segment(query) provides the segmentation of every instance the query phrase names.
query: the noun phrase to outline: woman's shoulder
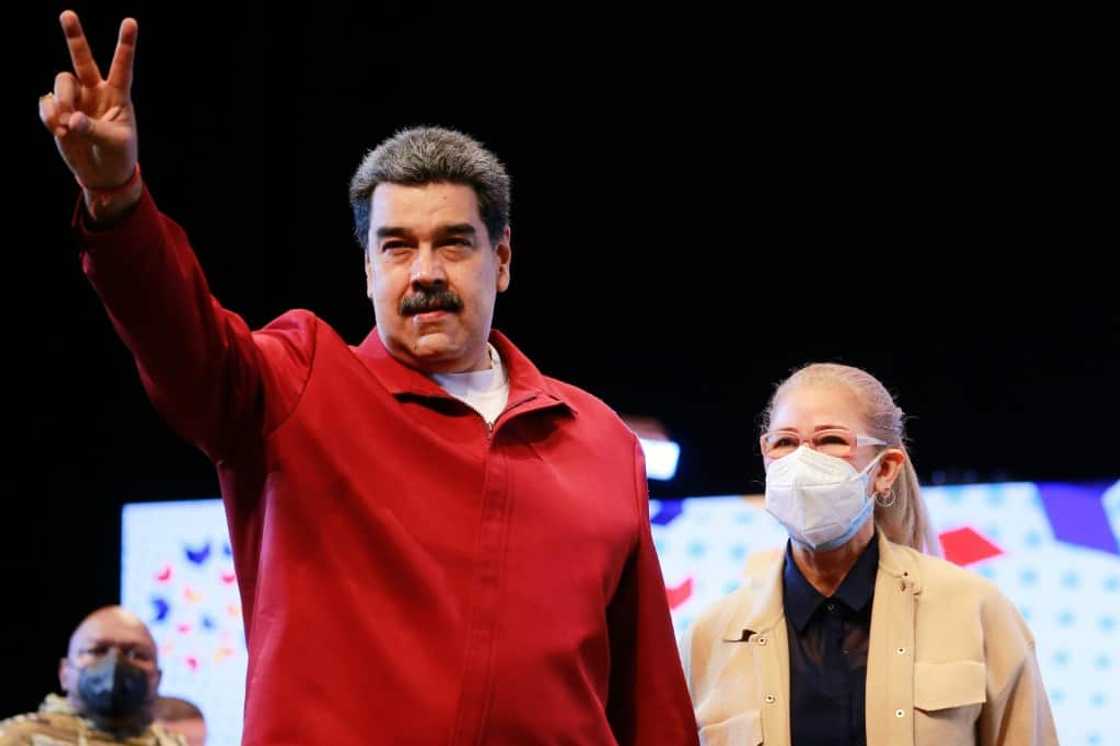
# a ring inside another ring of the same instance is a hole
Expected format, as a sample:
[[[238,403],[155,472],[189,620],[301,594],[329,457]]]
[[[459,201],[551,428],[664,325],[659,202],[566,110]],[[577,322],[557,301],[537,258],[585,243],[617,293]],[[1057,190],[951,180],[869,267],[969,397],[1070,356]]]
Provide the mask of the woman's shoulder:
[[[696,642],[724,639],[730,634],[741,633],[740,622],[747,620],[770,622],[780,618],[780,569],[784,556],[784,549],[774,549],[754,553],[748,559],[742,583],[739,588],[711,603],[701,611],[685,633]]]

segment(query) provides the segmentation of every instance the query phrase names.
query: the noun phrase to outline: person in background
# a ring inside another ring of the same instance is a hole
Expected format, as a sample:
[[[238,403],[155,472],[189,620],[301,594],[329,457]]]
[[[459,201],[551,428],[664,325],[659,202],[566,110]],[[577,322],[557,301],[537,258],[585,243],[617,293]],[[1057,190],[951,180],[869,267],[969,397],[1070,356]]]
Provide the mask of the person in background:
[[[705,611],[682,637],[681,647],[702,745],[754,744],[808,746],[965,746],[1054,746],[1058,740],[1037,662],[1033,636],[1018,611],[990,581],[941,559],[906,444],[902,412],[884,386],[866,371],[845,365],[813,363],[779,384],[764,415],[760,446],[766,473],[766,508],[790,533],[785,552],[753,563],[746,584]]]
[[[205,746],[207,733],[205,719],[201,710],[190,701],[176,697],[161,697],[156,700],[153,713],[156,722],[169,732],[183,736],[189,746]]]
[[[168,732],[153,722],[153,711],[161,676],[156,645],[146,625],[135,615],[117,605],[96,610],[80,623],[71,636],[66,657],[59,662],[59,681],[65,696],[48,694],[39,711],[0,721],[0,746],[42,746],[48,744],[84,746],[106,746],[110,744],[124,744],[128,746],[187,746],[188,742],[180,736]]]

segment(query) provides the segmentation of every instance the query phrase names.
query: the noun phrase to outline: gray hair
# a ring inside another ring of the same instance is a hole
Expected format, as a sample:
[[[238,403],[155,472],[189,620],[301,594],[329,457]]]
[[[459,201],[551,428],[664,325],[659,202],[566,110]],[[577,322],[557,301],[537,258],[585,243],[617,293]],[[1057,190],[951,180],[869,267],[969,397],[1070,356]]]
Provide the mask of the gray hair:
[[[370,199],[377,185],[383,183],[417,186],[433,183],[453,183],[472,187],[476,195],[482,220],[494,245],[509,224],[510,198],[510,180],[505,168],[498,158],[474,139],[458,131],[436,127],[416,127],[398,132],[367,153],[352,178],[349,191],[355,226],[355,235],[360,245],[367,250],[370,225]]]

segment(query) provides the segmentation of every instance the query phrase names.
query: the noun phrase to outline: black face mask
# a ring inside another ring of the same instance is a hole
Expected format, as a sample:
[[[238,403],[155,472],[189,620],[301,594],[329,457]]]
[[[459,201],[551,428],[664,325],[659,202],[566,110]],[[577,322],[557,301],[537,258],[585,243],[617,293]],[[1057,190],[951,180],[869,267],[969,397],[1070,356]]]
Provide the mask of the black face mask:
[[[79,695],[89,714],[115,719],[126,718],[138,714],[144,707],[149,695],[149,675],[143,670],[122,659],[115,653],[107,656],[90,666],[80,669],[78,688]]]

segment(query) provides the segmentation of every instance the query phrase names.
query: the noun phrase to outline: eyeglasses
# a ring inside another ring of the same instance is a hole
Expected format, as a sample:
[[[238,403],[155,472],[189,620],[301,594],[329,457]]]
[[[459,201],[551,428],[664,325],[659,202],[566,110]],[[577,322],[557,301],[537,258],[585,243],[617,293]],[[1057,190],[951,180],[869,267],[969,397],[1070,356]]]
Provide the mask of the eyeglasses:
[[[792,453],[804,443],[815,450],[834,457],[845,458],[851,456],[858,447],[868,445],[887,446],[886,442],[870,436],[860,435],[845,428],[830,428],[815,431],[809,438],[803,438],[797,431],[787,430],[772,431],[763,434],[760,438],[760,446],[763,455],[770,459],[778,459]]]

